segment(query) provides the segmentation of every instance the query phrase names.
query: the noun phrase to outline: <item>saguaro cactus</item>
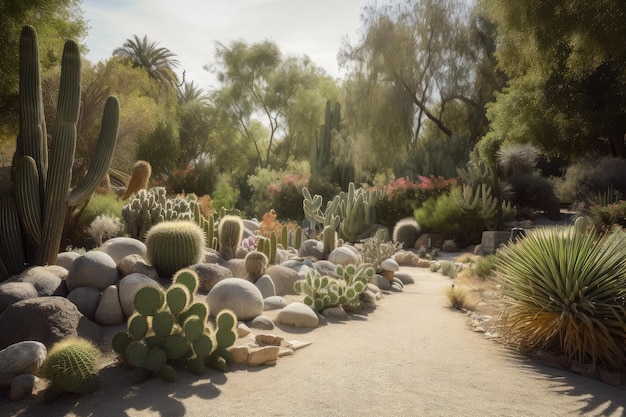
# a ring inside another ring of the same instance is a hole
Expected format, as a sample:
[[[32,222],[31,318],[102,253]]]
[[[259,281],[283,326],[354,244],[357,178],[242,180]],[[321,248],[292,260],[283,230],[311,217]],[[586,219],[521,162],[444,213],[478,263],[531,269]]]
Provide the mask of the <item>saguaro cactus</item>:
[[[39,56],[36,30],[30,26],[23,26],[20,42],[20,118],[16,149],[13,159],[13,193],[3,198],[3,209],[14,210],[14,213],[2,213],[7,219],[19,217],[19,224],[13,223],[4,225],[0,242],[1,273],[15,274],[30,265],[54,264],[59,250],[65,220],[69,210],[85,201],[96,189],[108,170],[116,143],[119,120],[119,104],[116,98],[110,96],[106,101],[100,133],[94,158],[91,163],[87,174],[75,188],[70,190],[71,177],[77,134],[76,129],[80,107],[81,63],[78,45],[70,40],[65,43],[61,65],[61,75],[55,128],[48,151],[46,127],[44,117],[39,65]],[[16,252],[22,249],[23,253],[22,259],[15,261]]]

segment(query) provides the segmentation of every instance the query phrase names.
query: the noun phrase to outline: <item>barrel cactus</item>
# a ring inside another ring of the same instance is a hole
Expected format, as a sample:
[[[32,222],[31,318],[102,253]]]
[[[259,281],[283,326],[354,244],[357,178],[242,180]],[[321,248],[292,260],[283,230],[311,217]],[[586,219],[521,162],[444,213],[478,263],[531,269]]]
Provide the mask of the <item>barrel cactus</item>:
[[[200,262],[205,245],[205,236],[203,230],[193,222],[189,221],[170,221],[159,223],[151,228],[146,237],[147,259],[157,271],[161,277],[170,277],[178,270]]]
[[[219,250],[220,254],[224,260],[229,260],[235,257],[236,252],[241,242],[243,234],[243,228],[244,228],[242,219],[238,216],[231,215],[227,215],[221,218],[218,228],[219,246]]]
[[[421,235],[421,229],[419,225],[415,219],[410,217],[399,220],[395,225],[393,231],[393,241],[397,243],[401,243],[404,249],[409,249],[413,248],[417,240]]]
[[[70,337],[54,344],[50,350],[41,368],[40,373],[42,377],[50,380],[52,388],[64,392],[68,392],[78,394],[86,394],[94,391],[98,385],[98,365],[101,355],[99,350],[89,341],[85,339],[76,337]]]
[[[119,121],[119,101],[114,97],[109,97],[105,104],[100,133],[93,159],[84,178],[71,190],[72,170],[77,139],[77,129],[81,96],[81,61],[78,44],[70,40],[65,43],[61,63],[61,72],[55,128],[49,145],[47,139],[48,134],[44,117],[37,35],[33,27],[24,25],[20,40],[20,72],[19,76],[20,104],[20,122],[13,162],[13,186],[11,192],[0,197],[0,280],[19,273],[28,266],[54,264],[59,251],[66,219],[72,210],[86,201],[95,191],[108,171],[116,144]]]
[[[245,260],[245,267],[247,274],[248,279],[253,282],[256,282],[259,278],[265,274],[268,264],[268,260],[267,256],[263,253],[258,251],[251,251],[246,255]]]

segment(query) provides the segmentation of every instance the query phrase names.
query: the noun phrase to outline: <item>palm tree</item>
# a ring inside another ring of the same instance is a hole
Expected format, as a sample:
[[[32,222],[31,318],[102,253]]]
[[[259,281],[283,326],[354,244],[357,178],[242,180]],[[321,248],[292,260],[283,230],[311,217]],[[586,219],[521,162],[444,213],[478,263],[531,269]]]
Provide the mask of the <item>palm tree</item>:
[[[174,87],[178,86],[178,78],[174,72],[174,68],[177,68],[181,63],[173,57],[177,56],[168,49],[163,47],[159,47],[159,42],[149,40],[146,34],[141,40],[137,35],[133,35],[133,39],[128,39],[124,42],[123,46],[114,50],[112,55],[128,58],[132,63],[133,67],[140,67],[146,70],[150,77],[162,84]]]
[[[179,104],[182,105],[193,102],[197,102],[206,103],[209,99],[204,90],[197,85],[193,81],[189,82],[185,82],[184,79],[177,91],[177,99]]]

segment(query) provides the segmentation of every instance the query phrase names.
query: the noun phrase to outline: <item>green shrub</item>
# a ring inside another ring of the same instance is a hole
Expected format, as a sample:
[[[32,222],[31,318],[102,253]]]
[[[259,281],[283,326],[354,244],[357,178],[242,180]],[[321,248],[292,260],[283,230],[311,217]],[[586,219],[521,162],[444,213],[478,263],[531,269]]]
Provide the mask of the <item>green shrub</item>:
[[[440,264],[440,268],[442,275],[443,275],[452,279],[456,278],[458,271],[457,265],[453,262],[449,261],[441,261]]]
[[[592,362],[613,370],[626,370],[626,254],[623,249],[626,244],[626,233],[617,230],[601,235],[594,231],[586,233],[584,225],[571,227],[559,227],[541,228],[530,233],[517,244],[504,247],[498,252],[497,273],[503,299],[502,319],[506,339],[524,351],[536,348],[565,353],[570,360],[580,363]]]
[[[222,208],[233,209],[239,198],[240,192],[238,188],[231,185],[231,180],[228,175],[222,174],[220,177],[216,187],[211,196],[213,209],[219,213]]]
[[[591,206],[588,210],[588,217],[594,225],[602,231],[608,231],[616,225],[623,227],[626,227],[626,201],[620,201],[606,206],[596,205]]]
[[[496,255],[490,254],[486,256],[477,260],[474,265],[471,271],[473,275],[481,279],[485,280],[494,276],[496,269]]]
[[[91,235],[89,234],[88,229],[92,222],[99,216],[106,215],[110,217],[118,218],[122,218],[122,209],[127,202],[120,199],[114,194],[94,194],[86,206],[71,219],[67,226],[68,230],[68,236],[71,242],[76,246],[86,246],[91,247],[97,245],[97,242],[93,240]]]

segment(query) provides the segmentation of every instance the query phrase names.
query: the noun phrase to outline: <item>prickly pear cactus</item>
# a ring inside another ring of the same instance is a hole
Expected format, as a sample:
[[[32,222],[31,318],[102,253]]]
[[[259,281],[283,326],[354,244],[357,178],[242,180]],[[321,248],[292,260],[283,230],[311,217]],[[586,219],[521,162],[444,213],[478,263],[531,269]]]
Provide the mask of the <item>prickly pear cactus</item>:
[[[136,311],[128,319],[127,330],[116,334],[112,340],[112,348],[119,356],[121,362],[140,371],[139,374],[145,377],[158,376],[168,381],[174,381],[176,377],[175,367],[184,368],[195,374],[203,374],[206,364],[224,371],[231,358],[227,348],[234,344],[237,336],[236,331],[237,317],[231,310],[224,310],[217,315],[215,327],[206,321],[209,316],[208,306],[202,302],[194,302],[194,296],[198,286],[198,276],[193,270],[183,270],[174,275],[172,285],[166,290],[150,287],[141,288],[137,293],[134,300]]]

